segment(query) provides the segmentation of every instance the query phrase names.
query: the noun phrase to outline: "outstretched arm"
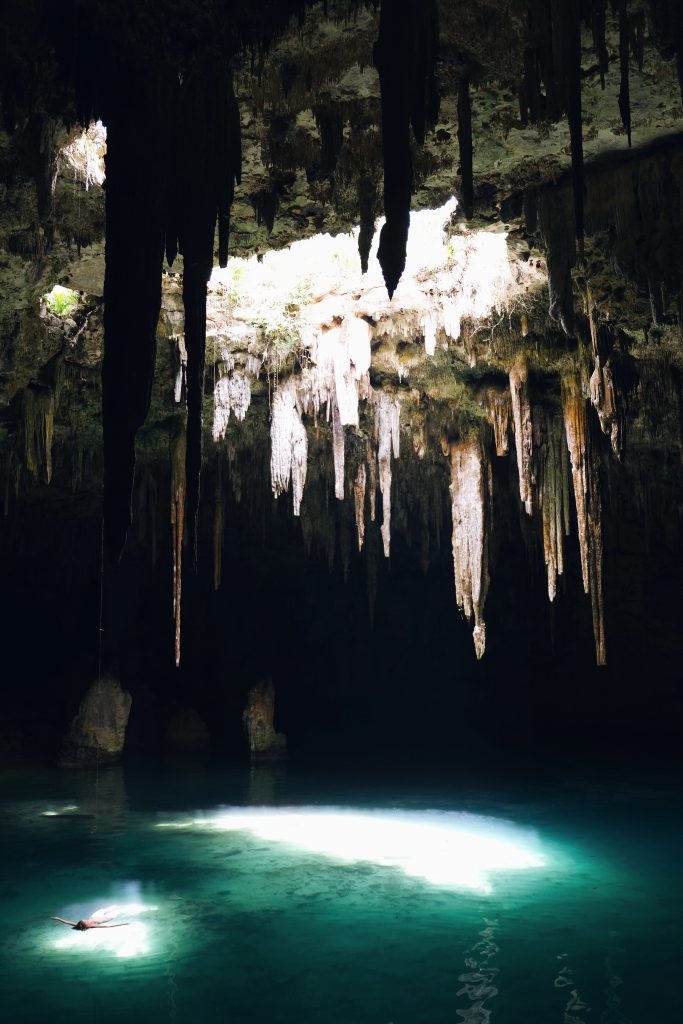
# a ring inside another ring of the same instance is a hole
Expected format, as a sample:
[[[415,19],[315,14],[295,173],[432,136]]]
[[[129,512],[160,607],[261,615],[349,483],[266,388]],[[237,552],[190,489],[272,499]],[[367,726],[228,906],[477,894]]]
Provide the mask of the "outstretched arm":
[[[129,925],[129,922],[122,922],[114,924],[101,924],[97,923],[88,925],[88,929],[97,928],[112,928],[125,926]]]
[[[59,917],[52,916],[51,919],[68,925],[75,928],[76,922],[68,921]]]

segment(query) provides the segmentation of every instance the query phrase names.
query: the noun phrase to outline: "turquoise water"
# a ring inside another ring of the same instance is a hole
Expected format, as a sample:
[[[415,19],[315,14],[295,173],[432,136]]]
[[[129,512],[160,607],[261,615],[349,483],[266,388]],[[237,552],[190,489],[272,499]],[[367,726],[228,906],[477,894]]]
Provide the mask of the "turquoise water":
[[[464,787],[446,782],[375,787],[265,769],[205,773],[109,771],[94,775],[9,771],[0,776],[2,803],[0,977],[3,1021],[273,1022],[285,1024],[409,1024],[463,1021],[472,1024],[647,1024],[681,1020],[683,905],[679,853],[683,836],[680,795],[645,784]],[[78,932],[49,919],[54,914],[74,921],[100,910],[125,927]]]

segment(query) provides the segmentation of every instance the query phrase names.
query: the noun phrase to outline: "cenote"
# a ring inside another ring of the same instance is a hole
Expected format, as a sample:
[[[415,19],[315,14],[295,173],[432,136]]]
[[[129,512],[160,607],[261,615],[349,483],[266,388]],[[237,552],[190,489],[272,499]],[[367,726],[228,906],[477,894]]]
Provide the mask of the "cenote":
[[[683,1019],[679,958],[683,943],[681,736],[683,732],[683,26],[679,0],[3,0],[0,30],[0,1014],[9,1024],[156,1024],[676,1024]]]
[[[348,777],[344,785],[332,777],[261,766],[250,769],[160,771],[109,769],[99,775],[6,774],[3,780],[6,838],[3,844],[3,1011],[8,1020],[288,1021],[428,1022],[451,1021],[606,1022],[675,1020],[681,992],[677,968],[681,934],[681,896],[675,892],[681,838],[680,797],[639,779],[625,783],[559,780],[480,787],[459,782],[387,784]],[[78,932],[48,919],[51,913],[71,920],[104,908],[127,926]]]

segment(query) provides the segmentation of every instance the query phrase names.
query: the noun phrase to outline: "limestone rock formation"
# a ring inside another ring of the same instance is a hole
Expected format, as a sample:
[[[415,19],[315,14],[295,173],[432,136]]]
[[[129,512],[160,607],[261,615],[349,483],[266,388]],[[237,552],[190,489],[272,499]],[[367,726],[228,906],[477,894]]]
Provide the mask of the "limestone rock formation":
[[[249,691],[246,707],[243,716],[243,722],[248,741],[251,758],[255,760],[277,760],[286,757],[286,735],[275,732],[274,723],[275,689],[273,681],[261,681]]]
[[[479,440],[475,438],[452,443],[450,447],[452,514],[452,542],[457,603],[468,619],[474,618],[473,638],[477,659],[483,658],[486,642],[486,628],[484,618],[484,606],[490,581],[489,568],[489,534],[491,523],[491,468]]]
[[[88,689],[65,739],[59,760],[61,765],[75,767],[93,767],[99,765],[113,764],[119,761],[124,749],[125,734],[132,703],[132,695],[123,689],[118,679],[112,675],[105,675]]]

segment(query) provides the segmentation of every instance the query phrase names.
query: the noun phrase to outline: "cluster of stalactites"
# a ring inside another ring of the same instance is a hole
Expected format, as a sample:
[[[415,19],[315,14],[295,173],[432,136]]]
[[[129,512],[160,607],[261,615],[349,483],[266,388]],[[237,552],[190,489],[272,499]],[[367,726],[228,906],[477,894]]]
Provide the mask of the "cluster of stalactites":
[[[571,461],[572,477],[575,497],[584,591],[591,596],[592,611],[597,663],[603,666],[606,662],[602,569],[603,561],[602,515],[599,473],[599,458],[588,412],[588,404],[578,379],[571,378],[563,380],[562,397],[565,430]]]
[[[302,420],[301,409],[298,397],[296,380],[292,378],[278,388],[274,395],[271,418],[271,485],[275,498],[288,491],[291,480],[293,499],[293,514],[299,517],[307,470],[308,444],[306,429]]]
[[[181,606],[182,584],[182,553],[185,519],[186,491],[186,427],[184,418],[178,417],[174,423],[174,427],[170,440],[171,494],[170,518],[172,537],[173,559],[173,602],[175,662],[177,668],[180,664],[181,648]]]
[[[400,396],[382,391],[376,393],[370,391],[366,397],[374,410],[374,444],[366,440],[366,459],[359,463],[352,487],[356,517],[358,549],[362,550],[365,533],[365,508],[367,495],[371,522],[376,518],[376,492],[378,485],[382,498],[382,517],[381,532],[385,557],[390,556],[392,460],[400,456]],[[303,416],[315,406],[305,378],[291,378],[278,387],[274,397],[271,415],[271,485],[275,498],[287,491],[292,481],[294,515],[299,516],[307,470],[308,442]],[[335,495],[339,501],[345,498],[345,428],[335,394],[330,394],[328,406],[331,410]]]
[[[214,392],[214,416],[212,432],[214,443],[224,439],[232,412],[238,422],[244,421],[251,402],[251,384],[247,374],[237,369],[220,376],[215,385]]]
[[[597,663],[606,664],[602,567],[602,514],[598,452],[589,414],[587,385],[582,388],[579,377],[562,382],[562,414],[543,406],[532,407],[529,396],[528,367],[524,358],[519,358],[510,370],[510,395],[501,389],[488,388],[485,397],[488,419],[493,427],[497,454],[506,454],[508,425],[512,422],[515,438],[521,503],[529,515],[539,513],[549,600],[555,600],[558,580],[564,569],[564,538],[570,533],[570,459],[578,528],[584,589],[591,597]],[[590,396],[603,430],[611,439],[618,456],[623,442],[623,418],[620,394],[612,379],[609,362],[600,355],[601,348],[594,335],[595,368],[590,384]]]
[[[490,581],[489,566],[489,536],[492,514],[492,479],[491,466],[480,438],[471,438],[449,443],[451,477],[450,489],[452,505],[452,537],[456,598],[458,604],[468,619],[474,618],[473,640],[477,659],[481,659],[485,651],[486,635],[484,607]]]
[[[55,392],[51,389],[36,390],[27,388],[22,391],[19,424],[23,463],[30,474],[35,478],[40,478],[43,483],[49,484],[52,477],[52,451],[55,405]]]
[[[533,433],[537,483],[537,504],[541,519],[543,547],[547,576],[548,595],[551,602],[556,598],[558,577],[564,572],[564,537],[570,534],[568,450],[563,438],[564,429],[560,412],[537,408],[535,412]]]
[[[299,515],[306,474],[307,444],[303,415],[318,416],[323,406],[332,424],[335,494],[339,501],[345,497],[345,426],[357,427],[359,423],[359,402],[370,394],[369,373],[371,358],[371,328],[363,318],[349,316],[340,325],[327,330],[311,333],[307,340],[311,364],[299,377],[289,379],[276,389],[271,416],[271,483],[275,497],[288,490],[290,478],[293,482],[294,514]]]

